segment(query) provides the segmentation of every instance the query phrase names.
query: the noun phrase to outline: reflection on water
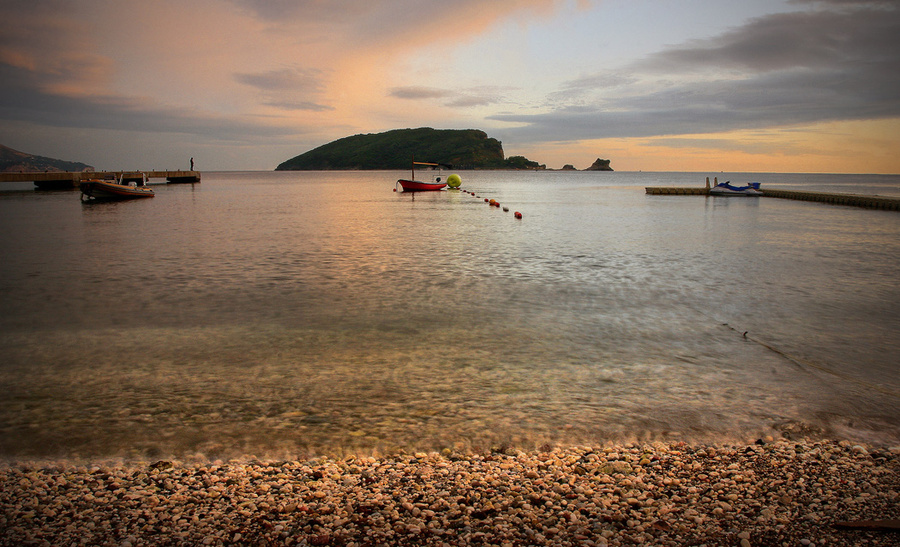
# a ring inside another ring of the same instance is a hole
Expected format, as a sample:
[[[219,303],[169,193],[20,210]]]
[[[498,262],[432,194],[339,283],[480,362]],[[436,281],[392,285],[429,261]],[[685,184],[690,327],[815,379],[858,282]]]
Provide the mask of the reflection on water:
[[[659,174],[463,172],[463,186],[512,208],[506,213],[462,192],[393,193],[394,173],[210,173],[199,186],[159,186],[155,200],[82,206],[72,192],[0,196],[3,265],[0,283],[0,453],[10,456],[154,457],[173,454],[295,456],[303,454],[458,448],[670,438],[750,438],[786,422],[803,422],[832,434],[885,443],[900,438],[900,384],[897,379],[899,214],[799,202],[644,195],[643,188],[667,177]]]

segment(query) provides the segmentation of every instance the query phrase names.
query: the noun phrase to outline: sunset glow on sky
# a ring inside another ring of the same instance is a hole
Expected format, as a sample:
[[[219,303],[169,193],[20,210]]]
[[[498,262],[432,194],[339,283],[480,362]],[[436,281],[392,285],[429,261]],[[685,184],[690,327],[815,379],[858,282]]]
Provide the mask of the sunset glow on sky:
[[[266,170],[291,157],[344,136],[402,128],[481,129],[502,141],[506,156],[521,155],[555,169],[569,163],[582,170],[599,157],[610,159],[615,170],[900,173],[900,7],[895,0],[678,0],[380,0],[155,0],[6,0],[0,4],[0,144],[29,153],[88,163],[102,170],[187,168],[191,156],[200,170]]]

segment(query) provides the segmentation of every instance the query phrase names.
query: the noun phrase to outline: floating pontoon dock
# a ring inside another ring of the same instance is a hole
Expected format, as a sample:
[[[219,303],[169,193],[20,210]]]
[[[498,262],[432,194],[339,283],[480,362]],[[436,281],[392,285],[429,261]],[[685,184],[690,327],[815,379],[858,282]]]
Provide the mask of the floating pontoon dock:
[[[768,197],[828,203],[838,205],[843,205],[887,210],[900,211],[900,198],[872,195],[814,192],[760,188],[764,197]],[[652,195],[701,195],[705,196],[709,194],[709,189],[702,187],[646,187],[646,193]]]

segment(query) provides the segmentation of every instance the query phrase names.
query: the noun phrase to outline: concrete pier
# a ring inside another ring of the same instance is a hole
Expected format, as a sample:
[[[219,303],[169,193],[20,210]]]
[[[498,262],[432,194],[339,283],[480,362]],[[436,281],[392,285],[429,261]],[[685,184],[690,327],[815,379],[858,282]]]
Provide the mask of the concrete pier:
[[[900,211],[900,198],[870,195],[833,193],[769,189],[761,188],[764,197],[770,197],[827,203],[834,204],[896,211]],[[708,195],[708,189],[701,187],[645,187],[646,193],[652,195]],[[736,197],[735,199],[753,199],[749,198]]]
[[[145,174],[150,179],[166,178],[167,183],[197,183],[201,181],[201,173],[197,171],[181,170],[172,170],[154,171],[110,171],[94,172],[90,171],[80,172],[33,172],[11,173],[0,173],[0,182],[33,182],[39,189],[54,189],[77,188],[81,181],[93,179],[101,179],[113,177],[117,179],[121,176],[127,181],[140,181]]]

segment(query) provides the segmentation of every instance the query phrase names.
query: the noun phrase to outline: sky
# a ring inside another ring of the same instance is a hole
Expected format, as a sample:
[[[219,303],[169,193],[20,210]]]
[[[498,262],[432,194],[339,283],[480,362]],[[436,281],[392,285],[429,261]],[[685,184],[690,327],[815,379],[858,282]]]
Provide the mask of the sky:
[[[601,157],[619,171],[900,173],[900,0],[246,0],[1,0],[0,5],[0,144],[28,153],[87,163],[99,169],[187,169],[193,156],[198,170],[270,170],[290,158],[344,136],[402,128],[481,129],[502,142],[506,156],[521,155],[555,169],[569,163],[582,170]]]

